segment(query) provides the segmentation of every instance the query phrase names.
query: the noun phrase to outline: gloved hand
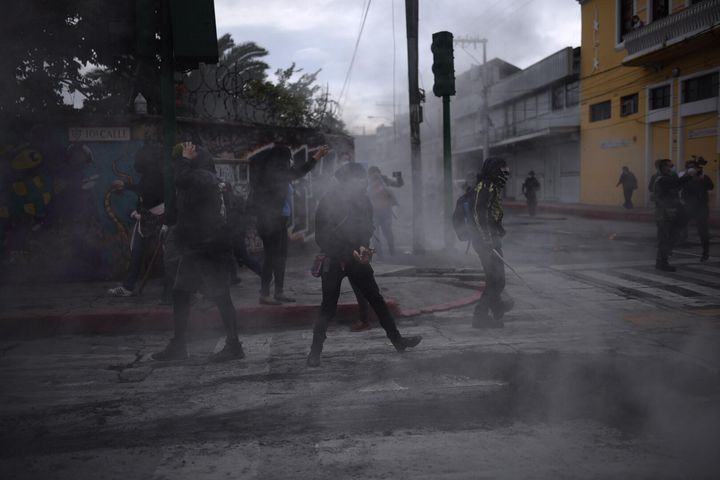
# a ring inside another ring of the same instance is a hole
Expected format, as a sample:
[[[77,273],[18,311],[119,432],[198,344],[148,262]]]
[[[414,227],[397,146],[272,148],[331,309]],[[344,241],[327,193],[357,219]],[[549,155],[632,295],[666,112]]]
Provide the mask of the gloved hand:
[[[161,227],[159,237],[160,235],[160,240],[163,241],[166,239],[168,232],[169,228],[168,225],[163,224]]]
[[[369,264],[375,251],[374,249],[370,249],[362,246],[357,250],[353,250],[353,256],[355,260],[364,265]]]

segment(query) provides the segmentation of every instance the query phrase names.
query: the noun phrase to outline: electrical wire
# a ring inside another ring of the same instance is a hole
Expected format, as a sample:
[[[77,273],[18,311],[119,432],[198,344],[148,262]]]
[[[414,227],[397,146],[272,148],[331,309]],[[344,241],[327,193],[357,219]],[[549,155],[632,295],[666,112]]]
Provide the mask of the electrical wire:
[[[349,84],[352,71],[359,47],[360,42],[372,0],[368,0],[362,20],[348,69],[338,101],[341,112],[345,104],[344,103],[347,98],[347,91],[349,88]]]

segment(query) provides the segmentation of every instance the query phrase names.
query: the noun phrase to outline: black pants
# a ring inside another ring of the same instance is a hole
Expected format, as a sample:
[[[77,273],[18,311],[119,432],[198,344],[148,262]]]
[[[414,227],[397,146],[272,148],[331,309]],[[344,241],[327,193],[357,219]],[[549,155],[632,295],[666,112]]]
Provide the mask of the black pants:
[[[237,263],[245,266],[250,270],[262,278],[262,272],[263,268],[257,260],[249,255],[245,241],[246,232],[241,230],[233,239],[233,254]]]
[[[153,242],[154,238],[146,237],[141,236],[138,228],[134,228],[133,231],[131,243],[131,250],[129,266],[123,285],[127,290],[133,291],[141,272],[145,258],[146,253]]]
[[[320,347],[325,339],[329,321],[335,316],[343,278],[347,276],[373,309],[377,316],[381,325],[386,332],[387,337],[392,341],[398,341],[401,337],[394,320],[374,278],[374,272],[370,264],[361,264],[353,260],[344,264],[344,268],[340,261],[335,258],[327,257],[325,261],[330,263],[323,267],[323,271],[321,276],[322,284],[322,300],[320,314],[314,323],[313,332],[313,344]]]
[[[287,258],[288,242],[287,225],[288,217],[277,217],[273,219],[265,221],[263,227],[259,229],[259,235],[263,243],[264,255],[261,277],[261,296],[268,296],[270,291],[270,284],[274,278],[275,283],[274,287],[275,295],[283,294],[284,288],[284,278]]]
[[[505,288],[506,280],[504,263],[485,245],[478,239],[473,239],[473,246],[477,253],[481,261],[485,276],[485,288],[475,308],[475,317],[481,319],[487,317],[489,309],[495,313],[502,310],[501,294]],[[500,239],[493,239],[493,248],[501,255],[503,254]]]
[[[357,302],[359,311],[359,322],[367,324],[369,321],[369,304],[363,295],[361,291],[355,282],[352,278],[348,278],[349,281]]]
[[[625,201],[623,206],[627,209],[632,209],[634,206],[632,202],[632,197],[634,190],[635,189],[629,188],[623,188],[624,197]]]
[[[534,216],[536,215],[537,205],[538,203],[537,198],[535,194],[531,194],[533,195],[528,195],[526,199],[527,203],[528,211],[530,216]]]
[[[701,243],[703,255],[709,255],[709,241],[710,237],[709,230],[709,209],[705,208],[700,208],[698,209],[688,209],[687,213],[686,228],[691,222],[695,223]]]

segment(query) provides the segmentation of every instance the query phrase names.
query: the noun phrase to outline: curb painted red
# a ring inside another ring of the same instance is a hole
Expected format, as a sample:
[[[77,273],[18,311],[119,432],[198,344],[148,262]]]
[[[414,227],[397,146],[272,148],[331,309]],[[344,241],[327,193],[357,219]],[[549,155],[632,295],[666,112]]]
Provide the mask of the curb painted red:
[[[135,334],[168,331],[173,328],[172,307],[154,307],[152,308],[120,309],[96,309],[86,312],[58,313],[56,312],[0,315],[0,336],[42,337],[69,334]],[[296,305],[244,307],[236,309],[238,316],[238,325],[241,330],[256,330],[293,327],[309,327],[319,312],[319,304],[298,304]],[[396,318],[403,318],[461,307],[479,300],[480,292],[451,302],[415,309],[402,309],[394,299],[387,300],[390,311]],[[207,311],[194,310],[191,315],[190,328],[194,330],[221,329],[221,322],[217,312],[214,308]],[[338,305],[336,318],[341,321],[354,319],[358,314],[358,308],[356,303]]]

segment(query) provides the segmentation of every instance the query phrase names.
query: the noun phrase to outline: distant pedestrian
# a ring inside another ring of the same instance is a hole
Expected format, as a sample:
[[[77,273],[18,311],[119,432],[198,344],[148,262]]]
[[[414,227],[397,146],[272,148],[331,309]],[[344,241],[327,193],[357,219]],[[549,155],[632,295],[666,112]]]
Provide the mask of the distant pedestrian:
[[[504,213],[502,206],[502,193],[509,175],[509,169],[504,159],[500,158],[490,157],[484,163],[475,188],[475,195],[473,208],[474,224],[475,228],[472,234],[472,243],[482,263],[486,284],[481,297],[474,310],[473,328],[496,328],[505,326],[502,320],[506,312],[512,308],[512,300],[504,301],[501,295],[505,287],[505,266],[503,261],[502,238],[506,235],[502,223]]]
[[[130,191],[138,195],[136,207],[131,214],[134,224],[130,240],[130,260],[127,273],[121,285],[107,290],[109,295],[119,297],[125,297],[133,295],[142,270],[149,253],[158,248],[160,240],[160,231],[164,221],[164,193],[162,153],[162,149],[147,144],[136,154],[134,166],[135,171],[141,176],[138,183],[126,183],[121,180],[113,181],[111,187],[115,192]]]
[[[526,199],[528,210],[530,216],[535,216],[538,202],[537,193],[541,186],[535,175],[535,171],[531,170],[522,185],[521,190]]]
[[[368,193],[373,209],[373,219],[377,228],[377,235],[378,239],[381,231],[388,245],[388,252],[392,257],[395,253],[395,243],[392,223],[394,215],[393,208],[398,205],[397,199],[393,192],[386,187],[390,186],[399,187],[403,185],[402,178],[392,180],[382,175],[381,170],[377,167],[371,167],[368,171],[368,181],[369,179]]]
[[[703,171],[703,166],[707,163],[701,156],[699,159],[686,162],[686,168],[685,175],[680,179],[681,189],[681,198],[685,215],[685,223],[686,227],[691,221],[695,223],[701,243],[702,253],[700,261],[704,262],[709,259],[709,192],[714,189],[714,185],[712,181]]]
[[[622,166],[622,172],[616,185],[616,187],[622,185],[623,189],[624,198],[624,202],[623,207],[627,209],[633,209],[632,197],[634,190],[638,189],[638,184],[636,176],[631,172],[627,166]]]
[[[186,142],[174,152],[174,174],[177,197],[177,221],[172,230],[172,238],[179,253],[179,259],[173,290],[174,337],[163,351],[153,354],[152,358],[159,361],[179,360],[187,358],[187,332],[192,295],[199,290],[213,301],[219,310],[225,329],[226,337],[224,349],[210,357],[213,362],[244,358],[244,353],[238,337],[236,322],[236,312],[229,291],[229,266],[232,261],[231,244],[224,213],[220,182],[215,173],[214,163],[207,149],[198,151],[192,143]]]
[[[263,243],[264,255],[261,278],[260,304],[269,305],[279,305],[284,302],[295,302],[294,298],[287,296],[284,291],[284,281],[288,244],[288,223],[292,213],[292,189],[291,182],[307,174],[329,150],[327,146],[322,147],[304,164],[293,164],[291,150],[287,145],[276,144],[270,149],[254,157],[250,173],[250,181],[251,187],[249,205],[250,210],[257,218],[258,233]],[[270,285],[274,278],[274,297],[270,297]]]
[[[320,200],[316,213],[316,242],[325,254],[321,267],[322,295],[321,311],[313,326],[313,340],[307,362],[307,366],[319,366],[329,321],[335,316],[343,278],[347,276],[352,281],[368,302],[375,312],[388,337],[398,352],[402,352],[419,344],[421,340],[420,336],[403,337],[400,333],[376,282],[370,262],[372,255],[369,244],[373,231],[372,208],[366,190],[368,185],[366,169],[358,163],[347,163],[340,167],[336,173],[339,184]]]
[[[668,260],[671,254],[681,226],[683,217],[679,194],[680,190],[680,180],[674,171],[672,161],[668,159],[660,159],[655,162],[657,171],[649,187],[655,203],[655,213],[657,228],[657,246],[656,269],[673,273],[677,269],[670,265]]]
[[[246,199],[229,184],[223,193],[223,195],[227,211],[228,224],[231,236],[232,248],[233,255],[238,265],[243,265],[261,278],[262,273],[262,267],[258,261],[249,254],[246,243],[246,236],[250,226],[251,220],[246,208]],[[235,285],[241,282],[237,272],[236,266],[232,265],[231,270],[231,284]]]

